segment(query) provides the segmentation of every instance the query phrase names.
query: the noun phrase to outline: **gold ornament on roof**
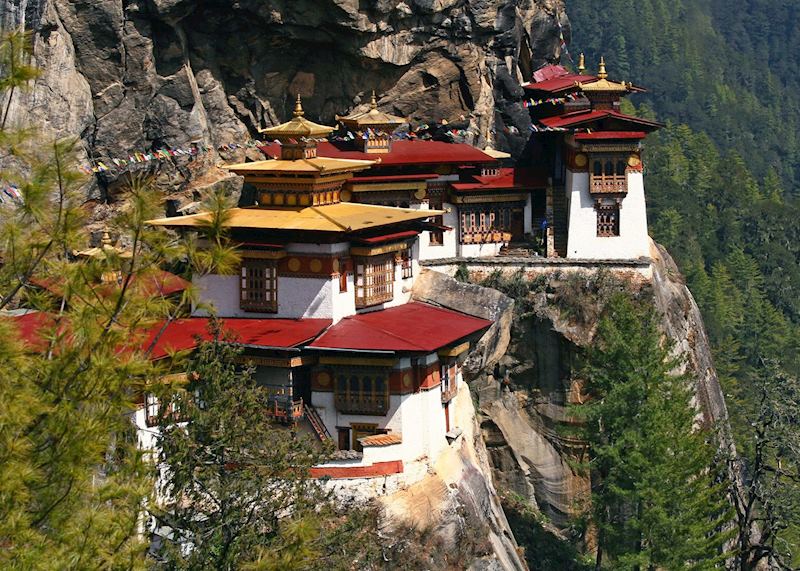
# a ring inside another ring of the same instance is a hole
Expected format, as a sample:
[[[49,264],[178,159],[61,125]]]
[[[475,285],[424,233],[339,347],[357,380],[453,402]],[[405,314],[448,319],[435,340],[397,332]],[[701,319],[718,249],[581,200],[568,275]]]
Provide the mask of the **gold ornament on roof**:
[[[577,82],[577,86],[585,93],[626,93],[632,91],[632,83],[609,81],[604,58],[600,57],[599,70],[597,76],[599,80],[587,83]]]
[[[599,64],[599,69],[597,77],[600,79],[607,79],[608,75],[606,71],[605,63],[604,58],[605,57],[601,56]]]
[[[293,115],[295,117],[301,117],[304,115],[304,111],[302,106],[302,102],[300,93],[297,94],[296,102]]]
[[[579,54],[579,61],[578,66],[577,68],[580,75],[584,74],[586,69],[585,62],[585,56],[583,52]]]
[[[304,138],[323,138],[328,136],[334,129],[334,128],[312,122],[305,118],[300,94],[298,93],[293,114],[293,118],[287,122],[277,126],[260,130],[267,138],[276,139],[283,142],[289,139]]]

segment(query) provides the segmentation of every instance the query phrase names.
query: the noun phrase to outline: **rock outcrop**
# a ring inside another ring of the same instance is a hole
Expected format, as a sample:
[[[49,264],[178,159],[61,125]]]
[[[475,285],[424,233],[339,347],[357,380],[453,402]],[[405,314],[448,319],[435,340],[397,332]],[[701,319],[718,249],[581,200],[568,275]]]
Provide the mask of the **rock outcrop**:
[[[698,418],[707,425],[726,426],[728,417],[723,394],[714,367],[709,344],[699,310],[669,254],[660,246],[652,244],[653,282],[630,281],[630,276],[599,273],[567,276],[554,267],[546,292],[531,293],[524,301],[526,309],[511,316],[507,298],[498,292],[473,285],[459,284],[439,274],[423,274],[413,295],[420,299],[494,320],[496,326],[486,335],[494,350],[478,347],[469,382],[477,401],[482,437],[491,462],[494,484],[501,493],[518,498],[540,514],[549,531],[564,538],[559,530],[566,530],[588,495],[590,481],[570,462],[584,451],[582,443],[567,436],[562,428],[574,422],[567,405],[580,399],[579,380],[575,377],[574,362],[582,347],[591,344],[597,317],[609,292],[625,287],[653,303],[662,318],[663,332],[673,341],[689,375],[694,380]],[[528,562],[535,568],[535,553]]]
[[[520,153],[527,139],[529,119],[519,102],[522,92],[519,86],[541,62],[559,59],[558,19],[570,33],[561,0],[189,0],[1,0],[0,20],[5,28],[22,25],[33,32],[35,58],[43,73],[29,92],[14,95],[12,118],[42,127],[48,135],[80,137],[84,161],[128,157],[131,152],[167,147],[184,149],[193,142],[210,148],[226,159],[243,157],[244,149],[218,150],[257,136],[257,130],[288,117],[295,94],[302,94],[309,117],[332,123],[334,116],[360,104],[373,88],[379,95],[382,109],[425,122],[446,119],[469,131],[468,140],[482,146],[490,130],[497,129],[496,144]],[[114,174],[99,175],[94,192],[101,199]]]

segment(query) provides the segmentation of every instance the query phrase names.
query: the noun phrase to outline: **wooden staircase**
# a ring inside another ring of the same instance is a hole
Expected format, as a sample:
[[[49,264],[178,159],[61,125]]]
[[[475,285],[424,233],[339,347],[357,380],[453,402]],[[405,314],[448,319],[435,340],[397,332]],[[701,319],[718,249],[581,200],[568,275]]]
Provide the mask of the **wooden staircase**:
[[[559,257],[567,257],[567,239],[568,233],[567,212],[566,197],[564,187],[555,187],[553,190],[553,233],[555,254]]]
[[[305,405],[305,416],[308,420],[314,431],[321,441],[331,440],[331,436],[321,419],[318,412],[311,404],[307,403]]]

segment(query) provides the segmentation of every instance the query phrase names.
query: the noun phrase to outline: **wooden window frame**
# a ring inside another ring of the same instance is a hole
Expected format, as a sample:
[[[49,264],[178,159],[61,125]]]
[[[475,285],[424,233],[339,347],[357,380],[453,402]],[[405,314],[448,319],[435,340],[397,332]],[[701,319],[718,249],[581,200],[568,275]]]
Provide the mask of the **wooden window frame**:
[[[241,263],[239,277],[240,309],[247,312],[278,313],[278,277],[276,261],[262,259],[244,258]]]
[[[627,179],[627,161],[619,155],[595,155],[590,158],[589,179],[589,189],[591,194],[624,194],[628,192]],[[622,173],[619,172],[622,165]]]
[[[408,279],[413,277],[413,259],[412,254],[411,247],[399,251],[398,256],[400,261],[401,275],[401,279]]]
[[[358,367],[350,367],[337,371],[334,384],[334,400],[337,410],[342,413],[358,415],[385,416],[389,409],[389,371],[374,368]],[[382,382],[382,390],[378,390],[378,381]],[[355,384],[357,389],[352,389]]]
[[[597,218],[597,237],[616,237],[620,236],[620,225],[621,207],[620,202],[616,201],[612,203],[608,203],[596,202],[595,207]]]
[[[355,306],[359,309],[393,301],[394,297],[395,267],[395,255],[390,253],[377,256],[355,258],[353,261],[354,271]]]

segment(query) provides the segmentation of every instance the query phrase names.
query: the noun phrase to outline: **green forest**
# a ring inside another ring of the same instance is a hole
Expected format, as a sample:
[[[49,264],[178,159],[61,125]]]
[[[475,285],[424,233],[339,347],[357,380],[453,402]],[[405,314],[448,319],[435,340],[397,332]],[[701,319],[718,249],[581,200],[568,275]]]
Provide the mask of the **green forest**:
[[[751,419],[758,414],[759,399],[754,387],[765,369],[796,378],[800,369],[800,124],[800,78],[794,69],[800,58],[800,4],[785,0],[738,0],[735,7],[725,0],[566,0],[572,28],[571,54],[585,53],[588,67],[605,55],[611,77],[645,86],[649,92],[632,98],[638,114],[657,118],[668,125],[646,142],[646,179],[651,234],[674,255],[703,313],[719,373],[727,397],[738,448],[750,459],[756,438]]]

